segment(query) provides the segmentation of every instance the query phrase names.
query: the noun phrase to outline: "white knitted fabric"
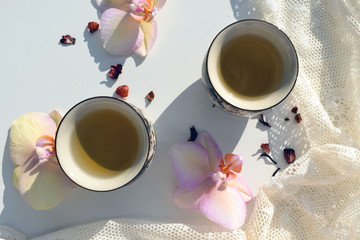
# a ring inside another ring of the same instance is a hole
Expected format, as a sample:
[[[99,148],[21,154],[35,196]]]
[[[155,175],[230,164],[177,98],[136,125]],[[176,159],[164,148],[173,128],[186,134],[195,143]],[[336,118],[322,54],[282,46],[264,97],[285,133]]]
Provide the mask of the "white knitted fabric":
[[[261,15],[263,19],[276,25],[290,37],[298,53],[300,65],[298,81],[294,91],[285,102],[266,114],[273,126],[269,133],[270,142],[272,136],[285,138],[288,143],[297,143],[297,139],[304,139],[310,145],[302,147],[300,153],[295,145],[298,154],[303,153],[296,161],[285,170],[280,172],[259,190],[254,209],[248,224],[241,229],[230,232],[225,232],[212,228],[188,226],[181,224],[169,224],[119,219],[109,220],[63,230],[40,237],[35,240],[62,239],[212,239],[343,239],[360,239],[360,79],[360,0],[258,0],[251,3]],[[284,117],[295,104],[299,109],[303,120],[294,131],[287,131],[284,125]],[[238,0],[238,8],[243,8],[243,0]]]

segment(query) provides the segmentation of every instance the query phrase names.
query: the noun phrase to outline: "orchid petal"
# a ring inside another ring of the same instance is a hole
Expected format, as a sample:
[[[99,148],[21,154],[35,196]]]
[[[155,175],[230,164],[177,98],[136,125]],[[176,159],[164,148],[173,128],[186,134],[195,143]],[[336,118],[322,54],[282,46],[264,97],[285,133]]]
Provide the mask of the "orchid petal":
[[[40,113],[27,113],[22,115],[18,118],[12,123],[9,135],[9,148],[10,156],[13,161],[16,165],[21,165],[28,159],[35,154],[36,142],[40,136],[45,135],[54,136],[56,129],[56,125],[52,118],[48,114]]]
[[[54,207],[60,203],[65,197],[69,190],[73,187],[73,183],[64,175],[59,166],[54,164],[49,161],[45,160],[37,163],[31,168],[16,168],[17,170],[16,177],[18,177],[18,182],[17,186],[20,193],[24,198],[30,206],[37,210],[46,210]],[[15,169],[14,171],[14,177],[15,175]]]
[[[61,114],[56,110],[54,110],[50,112],[49,115],[53,120],[55,123],[57,128],[58,126],[59,125],[62,118]]]
[[[132,1],[130,0],[96,0],[96,4],[97,4],[99,10],[102,12],[110,8],[116,8],[122,10],[126,12],[129,11],[129,6]]]
[[[144,37],[140,30],[139,22],[134,19],[131,14],[121,10],[113,8],[110,8],[103,13],[100,20],[101,28],[101,37],[105,50],[112,54],[119,55],[128,55],[130,54],[140,47],[144,40]]]
[[[245,202],[251,201],[253,197],[253,193],[252,189],[247,182],[244,177],[238,174],[237,173],[237,177],[235,179],[226,181],[229,188],[234,188],[238,190],[241,194]]]
[[[167,0],[155,0],[155,5],[158,11],[159,10],[164,6],[164,5],[166,1]]]
[[[210,177],[202,182],[201,183],[196,189],[192,190],[193,191],[186,190],[179,186],[175,189],[172,196],[173,198],[173,202],[178,206],[187,209],[199,209],[199,205],[202,197],[215,183],[214,182]]]
[[[144,36],[144,40],[140,47],[135,51],[135,53],[143,57],[147,55],[150,50],[151,50],[154,44],[157,37],[157,23],[154,18],[152,21],[148,22],[139,22],[140,27],[142,32]]]
[[[187,190],[192,190],[198,187],[201,182],[208,178],[211,172],[210,167],[208,161],[208,155],[206,150],[200,144],[193,142],[181,142],[173,145],[169,153],[175,175],[180,186]]]
[[[195,141],[196,142],[200,144],[205,148],[209,155],[209,162],[211,169],[215,172],[217,172],[219,163],[219,161],[222,157],[222,153],[219,147],[215,141],[211,136],[210,134],[203,132],[197,136],[197,137]]]
[[[246,206],[241,194],[236,188],[226,187],[223,182],[219,187],[212,188],[210,192],[202,197],[200,204],[200,208],[204,215],[211,220],[219,224],[228,229],[232,230],[238,228],[242,226],[245,220],[246,214]]]
[[[226,164],[230,170],[234,171],[235,172],[240,173],[242,168],[243,159],[240,156],[235,154],[227,153],[225,156],[225,160]]]

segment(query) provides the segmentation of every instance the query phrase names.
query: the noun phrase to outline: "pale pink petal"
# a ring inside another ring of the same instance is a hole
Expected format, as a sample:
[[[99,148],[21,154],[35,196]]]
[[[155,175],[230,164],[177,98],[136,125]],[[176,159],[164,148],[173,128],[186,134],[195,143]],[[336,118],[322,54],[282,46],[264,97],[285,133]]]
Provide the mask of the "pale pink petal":
[[[225,160],[226,164],[230,170],[231,170],[238,173],[241,172],[243,160],[240,156],[235,154],[227,153],[225,156]]]
[[[175,175],[180,186],[185,189],[190,190],[197,188],[202,181],[209,177],[211,173],[208,161],[208,155],[206,151],[200,144],[193,142],[183,142],[174,144],[170,150],[169,154],[172,164]]]
[[[129,11],[129,6],[132,1],[130,0],[96,0],[96,4],[97,4],[99,10],[103,12],[104,11],[107,9],[112,8],[116,8],[122,10],[126,12]]]
[[[238,228],[242,226],[245,220],[246,214],[246,205],[242,197],[241,193],[234,188],[227,187],[223,184],[218,187],[214,187],[210,192],[202,197],[200,204],[200,208],[204,215],[211,220],[219,224],[228,229],[232,230]]]
[[[229,180],[227,181],[228,187],[234,188],[238,190],[242,195],[243,198],[245,202],[252,200],[253,196],[253,191],[252,189],[247,182],[244,177],[238,174],[237,173],[237,177],[232,180]]]
[[[52,110],[49,114],[50,117],[52,118],[56,125],[56,127],[59,125],[62,118],[61,114],[56,110]]]
[[[177,206],[188,209],[197,209],[199,208],[199,204],[202,197],[215,183],[214,182],[211,178],[209,178],[205,180],[195,189],[190,191],[186,190],[179,186],[174,190],[172,197],[173,197],[173,201]]]
[[[140,47],[135,51],[135,53],[143,57],[147,55],[152,48],[154,44],[157,37],[157,24],[154,18],[152,21],[148,22],[143,21],[139,23],[141,30],[144,36],[144,40]]]
[[[38,162],[34,167],[23,168],[24,172],[17,172],[18,182],[18,189],[20,193],[26,201],[30,206],[37,210],[46,210],[54,207],[60,203],[65,197],[69,190],[73,188],[73,183],[66,177],[58,166],[46,160]]]
[[[210,134],[203,132],[202,131],[197,137],[195,141],[196,142],[202,145],[207,151],[209,155],[209,163],[212,170],[212,171],[217,172],[220,159],[222,158],[222,153],[219,147],[215,141],[211,136]]]
[[[144,41],[144,37],[140,30],[139,22],[132,18],[130,14],[121,10],[113,8],[110,8],[103,13],[100,20],[101,30],[101,37],[105,50],[112,54],[117,55],[128,55],[132,53],[141,46],[142,42]]]
[[[13,161],[16,165],[21,165],[28,159],[35,154],[35,149],[37,140],[40,136],[44,135],[48,135],[54,137],[56,130],[56,125],[52,118],[48,114],[42,113],[27,113],[22,115],[18,118],[12,123],[9,135],[9,148],[10,156]]]
[[[155,0],[155,5],[158,11],[159,10],[164,6],[164,5],[166,1],[167,0]]]

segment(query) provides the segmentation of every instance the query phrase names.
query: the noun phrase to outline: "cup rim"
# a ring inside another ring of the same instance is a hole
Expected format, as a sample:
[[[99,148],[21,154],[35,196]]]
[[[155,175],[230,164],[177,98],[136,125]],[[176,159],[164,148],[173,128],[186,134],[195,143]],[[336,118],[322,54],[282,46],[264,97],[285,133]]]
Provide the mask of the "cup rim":
[[[83,103],[94,99],[109,99],[121,102],[121,103],[125,104],[132,109],[133,109],[136,114],[140,119],[143,124],[147,129],[147,126],[144,120],[140,114],[136,111],[135,111],[133,106],[129,103],[121,99],[107,96],[95,96],[83,100],[77,103],[70,108],[62,118],[57,128],[55,135],[55,142],[54,142],[56,161],[57,159],[58,164],[62,171],[73,183],[82,188],[90,191],[97,192],[108,192],[116,190],[121,188],[131,183],[140,176],[143,172],[144,168],[148,167],[147,166],[147,160],[151,151],[151,144],[148,144],[147,154],[146,155],[145,160],[141,168],[137,174],[134,177],[124,184],[120,186],[114,188],[103,190],[99,190],[93,189],[83,186],[71,178],[66,172],[63,168],[59,159],[57,152],[57,138],[59,130],[63,121],[66,117],[74,108]],[[150,141],[150,136],[148,131],[145,131],[147,137]]]
[[[223,102],[225,102],[235,109],[238,109],[242,111],[252,112],[253,113],[262,112],[272,108],[278,105],[286,99],[290,94],[294,88],[296,84],[299,72],[299,64],[298,55],[294,45],[291,40],[284,31],[283,31],[275,25],[269,22],[263,20],[257,19],[244,19],[232,23],[226,26],[220,31],[217,34],[213,39],[209,47],[207,52],[205,61],[206,63],[206,76],[208,79],[211,86],[211,87],[218,97],[220,97]],[[208,60],[210,51],[216,39],[227,29],[237,24],[243,23],[244,22],[258,22],[266,24],[271,26],[275,28],[285,36],[290,43],[290,45],[294,52],[296,63],[297,66],[293,84],[290,89],[287,93],[281,100],[270,106],[265,108],[259,109],[248,109],[239,107],[227,101],[215,88],[211,80],[211,78],[209,72],[209,62]]]

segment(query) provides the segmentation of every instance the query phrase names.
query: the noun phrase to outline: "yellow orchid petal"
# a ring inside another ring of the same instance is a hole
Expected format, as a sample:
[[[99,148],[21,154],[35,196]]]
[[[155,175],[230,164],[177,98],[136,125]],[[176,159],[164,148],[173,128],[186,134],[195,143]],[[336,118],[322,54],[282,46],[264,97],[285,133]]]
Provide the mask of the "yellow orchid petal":
[[[50,117],[52,118],[56,125],[56,127],[59,125],[62,118],[62,116],[58,111],[54,109],[55,110],[52,110],[49,114]]]
[[[33,208],[37,210],[46,210],[54,207],[58,205],[64,199],[70,189],[71,190],[73,187],[73,183],[64,175],[59,166],[47,160],[43,160],[31,168],[27,168],[25,172],[19,173],[21,174],[18,178],[18,189],[20,193],[29,205]]]
[[[145,57],[151,49],[153,46],[157,37],[157,23],[154,18],[153,20],[149,22],[143,21],[144,22],[139,22],[140,28],[144,36],[144,39],[140,47],[136,50],[135,49],[135,53],[143,57]]]
[[[35,154],[36,143],[38,138],[43,135],[48,135],[54,137],[56,130],[56,125],[52,118],[48,114],[42,113],[27,113],[22,115],[13,122],[11,126],[9,137],[9,150],[10,156],[13,161],[16,165],[24,164],[26,160],[27,160]]]

